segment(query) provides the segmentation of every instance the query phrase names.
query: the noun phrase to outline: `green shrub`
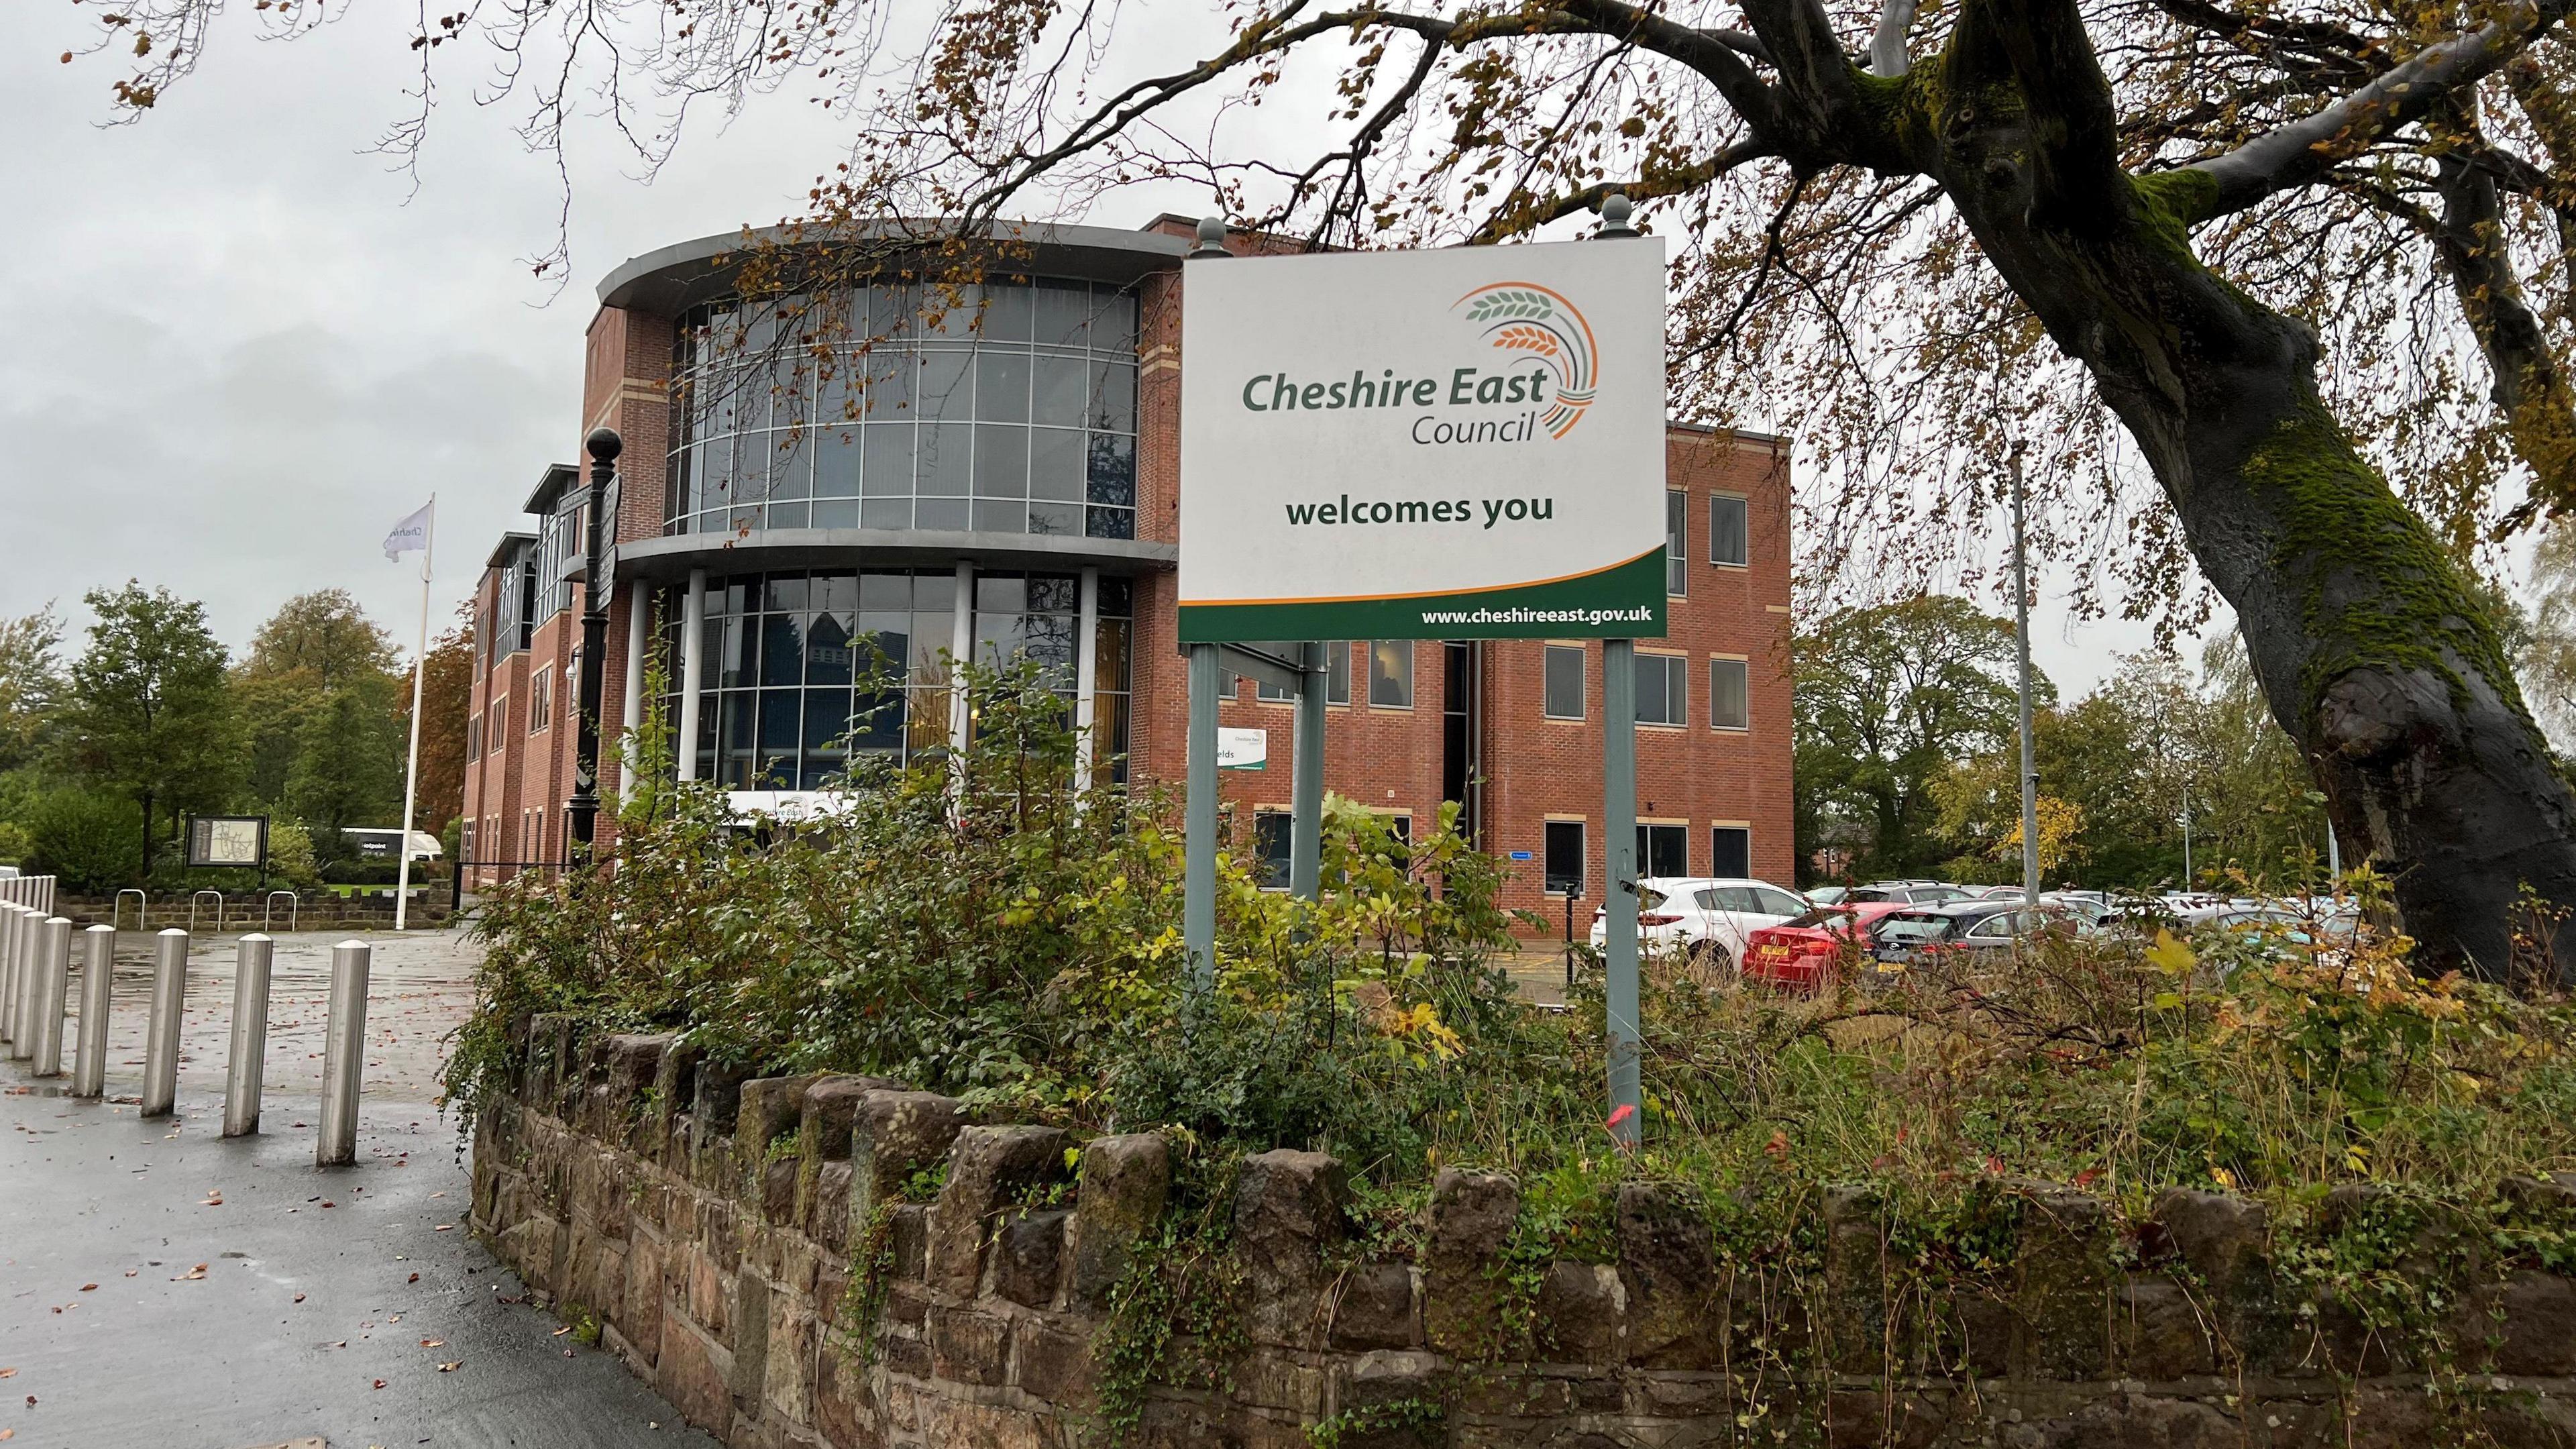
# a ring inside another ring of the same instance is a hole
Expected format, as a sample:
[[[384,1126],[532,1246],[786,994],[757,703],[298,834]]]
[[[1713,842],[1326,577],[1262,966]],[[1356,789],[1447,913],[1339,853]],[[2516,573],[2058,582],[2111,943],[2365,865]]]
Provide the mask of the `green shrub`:
[[[25,825],[32,848],[31,857],[38,870],[59,876],[65,889],[85,894],[134,886],[140,873],[142,816],[133,800],[109,793],[62,787],[37,796],[27,811]]]

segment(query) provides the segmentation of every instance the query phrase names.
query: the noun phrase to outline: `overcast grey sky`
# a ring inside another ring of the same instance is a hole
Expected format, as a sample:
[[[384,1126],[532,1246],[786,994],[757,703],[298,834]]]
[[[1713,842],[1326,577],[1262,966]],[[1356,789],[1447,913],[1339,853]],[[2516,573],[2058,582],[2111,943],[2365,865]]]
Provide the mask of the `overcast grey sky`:
[[[0,23],[0,194],[11,198],[13,267],[0,301],[0,517],[0,616],[58,602],[78,633],[81,593],[134,577],[205,601],[219,636],[238,649],[284,598],[313,587],[346,586],[409,648],[418,613],[417,572],[380,555],[386,530],[436,491],[440,550],[432,627],[443,627],[547,462],[578,458],[580,361],[597,279],[624,258],[686,238],[777,220],[839,152],[837,125],[792,93],[758,102],[728,128],[701,126],[649,187],[599,126],[573,132],[572,284],[558,294],[522,261],[552,246],[559,194],[548,160],[527,153],[511,130],[520,102],[474,106],[462,67],[447,79],[415,187],[368,148],[406,106],[408,7],[371,6],[294,44],[259,43],[247,24],[219,25],[206,65],[138,125],[102,128],[114,61],[57,62],[84,34],[79,9],[20,2]],[[2080,693],[2146,636],[2121,624],[2073,626],[2052,602],[2035,619],[2035,654],[2065,692]],[[1094,221],[1132,226],[1176,199],[1131,194]]]

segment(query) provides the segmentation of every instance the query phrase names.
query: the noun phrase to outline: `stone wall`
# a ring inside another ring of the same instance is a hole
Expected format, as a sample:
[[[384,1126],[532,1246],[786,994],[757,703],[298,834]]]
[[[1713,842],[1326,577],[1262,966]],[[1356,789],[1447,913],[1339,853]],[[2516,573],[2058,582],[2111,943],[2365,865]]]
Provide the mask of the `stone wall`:
[[[1322,1155],[1280,1150],[1245,1159],[1216,1208],[1227,1246],[1200,1267],[1205,1292],[1111,1309],[1165,1233],[1173,1164],[1160,1137],[1115,1135],[1077,1144],[1053,1127],[972,1123],[956,1101],[864,1076],[745,1078],[652,1036],[575,1040],[568,1018],[535,1018],[519,1090],[476,1123],[473,1225],[539,1296],[622,1358],[690,1418],[735,1446],[1243,1446],[1399,1446],[2000,1445],[2026,1449],[2576,1443],[2576,1284],[2499,1261],[2460,1299],[2420,1296],[2442,1319],[2438,1365],[2356,1307],[2287,1294],[2263,1208],[2232,1197],[2175,1191],[2134,1224],[2088,1194],[2036,1184],[2003,1188],[1979,1291],[1926,1292],[1877,1202],[1856,1188],[1825,1195],[1799,1266],[1719,1250],[1706,1216],[1674,1189],[1628,1184],[1602,1224],[1600,1262],[1514,1258],[1520,1191],[1508,1176],[1444,1171],[1403,1261],[1355,1252],[1342,1165]],[[2505,1186],[2524,1211],[2565,1220],[2576,1183],[2519,1179]],[[2408,1252],[2453,1266],[2488,1249],[2427,1231]],[[1134,1371],[1137,1343],[1165,1339],[1155,1382]],[[2360,1211],[2369,1194],[2346,1188],[2321,1213]]]

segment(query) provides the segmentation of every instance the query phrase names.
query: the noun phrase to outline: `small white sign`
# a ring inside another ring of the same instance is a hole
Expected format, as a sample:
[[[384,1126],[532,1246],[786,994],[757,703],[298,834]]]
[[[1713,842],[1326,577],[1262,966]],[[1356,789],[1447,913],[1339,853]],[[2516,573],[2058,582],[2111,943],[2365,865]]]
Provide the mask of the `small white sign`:
[[[1331,638],[1654,637],[1665,634],[1665,243],[1638,238],[1537,245],[1187,261],[1185,265],[1178,612],[1183,643]]]
[[[1217,767],[1222,770],[1266,770],[1267,730],[1259,728],[1237,728],[1220,726],[1217,731]]]

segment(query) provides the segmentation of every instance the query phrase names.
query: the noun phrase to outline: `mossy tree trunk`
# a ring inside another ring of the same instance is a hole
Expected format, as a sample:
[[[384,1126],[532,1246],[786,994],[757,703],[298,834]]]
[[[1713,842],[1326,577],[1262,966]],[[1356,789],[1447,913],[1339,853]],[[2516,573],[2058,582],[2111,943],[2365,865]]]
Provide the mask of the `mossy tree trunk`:
[[[2457,564],[2342,432],[2317,391],[2315,334],[2208,272],[2190,250],[2190,225],[2257,200],[2265,183],[2295,184],[2306,146],[2279,148],[2288,165],[2277,178],[2206,168],[2131,178],[2114,157],[2108,91],[2071,5],[1970,4],[1945,55],[1899,81],[1856,76],[1852,114],[1868,116],[1885,149],[1878,164],[1914,168],[1939,180],[2000,272],[2068,354],[2083,361],[2153,469],[2205,574],[2232,606],[2272,713],[2312,759],[2342,844],[2390,875],[2405,928],[2425,945],[2425,962],[2499,978],[2510,969],[2512,919],[2520,889],[2576,905],[2576,802],[2520,697],[2494,623]],[[2576,966],[2576,934],[2565,933],[2557,959]]]

